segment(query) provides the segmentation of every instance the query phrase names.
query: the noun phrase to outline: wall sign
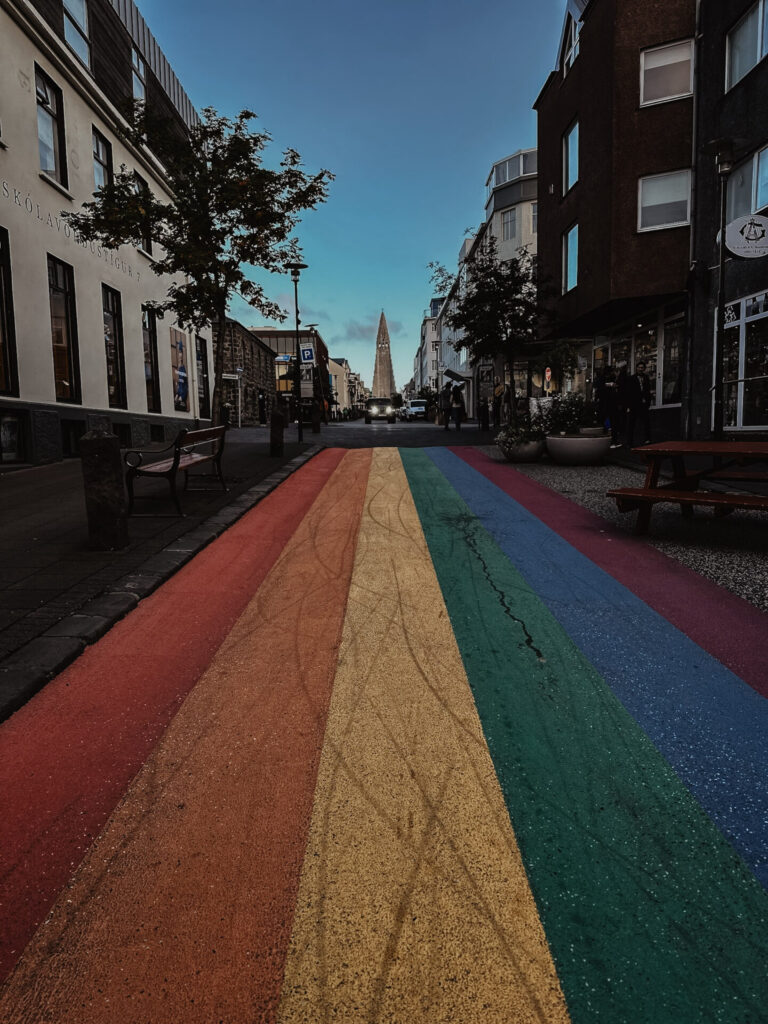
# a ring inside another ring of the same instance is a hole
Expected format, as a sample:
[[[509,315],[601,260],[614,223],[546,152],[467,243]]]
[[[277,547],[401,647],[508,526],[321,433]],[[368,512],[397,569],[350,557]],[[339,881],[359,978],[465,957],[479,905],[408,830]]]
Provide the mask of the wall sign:
[[[743,258],[758,258],[768,255],[768,218],[754,214],[736,219],[726,226],[725,244],[730,252]]]

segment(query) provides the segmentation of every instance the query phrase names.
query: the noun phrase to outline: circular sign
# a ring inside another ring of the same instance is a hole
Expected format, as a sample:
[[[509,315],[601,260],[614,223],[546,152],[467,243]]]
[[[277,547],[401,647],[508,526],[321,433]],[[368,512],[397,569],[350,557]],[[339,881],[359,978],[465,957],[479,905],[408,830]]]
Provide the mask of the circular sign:
[[[548,367],[545,370],[545,378],[547,382],[551,381],[552,373],[551,369],[552,368]]]
[[[745,258],[758,258],[768,255],[768,218],[755,214],[739,218],[726,225],[725,243],[727,248],[735,255]]]

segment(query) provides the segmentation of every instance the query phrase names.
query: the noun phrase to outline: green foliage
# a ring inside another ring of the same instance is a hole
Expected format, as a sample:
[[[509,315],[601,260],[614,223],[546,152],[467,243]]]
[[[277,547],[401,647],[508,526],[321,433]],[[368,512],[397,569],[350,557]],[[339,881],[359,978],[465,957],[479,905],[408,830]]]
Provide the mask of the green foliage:
[[[496,436],[496,443],[502,447],[515,445],[544,439],[551,431],[550,422],[550,404],[538,401],[533,412],[529,406],[524,414],[518,415],[516,421],[503,427]]]
[[[151,119],[141,104],[137,107],[132,125],[124,133],[127,141],[140,151],[146,145],[161,161],[171,197],[167,202],[137,188],[135,173],[122,166],[111,184],[102,188],[80,213],[65,215],[81,239],[96,240],[109,249],[127,243],[138,245],[150,233],[154,246],[152,270],[158,275],[179,275],[184,279],[170,285],[166,299],[155,308],[170,311],[182,328],[199,330],[215,322],[219,324],[221,341],[228,302],[235,291],[268,319],[285,319],[285,311],[268,298],[262,286],[245,275],[247,266],[286,273],[286,264],[299,258],[298,240],[291,236],[303,212],[325,201],[332,175],[327,169],[311,175],[303,170],[298,152],[286,149],[277,170],[263,166],[264,153],[271,139],[268,133],[249,130],[256,115],[245,109],[233,120],[219,115],[211,107],[203,110],[200,122],[191,128],[187,140]],[[223,368],[223,344],[218,343],[213,408],[216,416]]]
[[[565,434],[578,433],[580,427],[600,426],[596,407],[593,403],[588,401],[583,394],[574,392],[553,396],[549,413],[549,427],[552,434],[567,433]]]

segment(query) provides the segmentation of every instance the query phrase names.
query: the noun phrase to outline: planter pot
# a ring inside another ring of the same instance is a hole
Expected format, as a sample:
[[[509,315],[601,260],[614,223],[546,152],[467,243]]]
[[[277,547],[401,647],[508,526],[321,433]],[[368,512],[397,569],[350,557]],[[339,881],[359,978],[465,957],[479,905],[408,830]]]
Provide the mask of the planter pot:
[[[549,455],[556,463],[571,465],[577,465],[596,464],[602,462],[609,450],[611,439],[609,435],[604,435],[599,436],[569,435],[557,436],[553,435],[546,437],[546,447]]]
[[[530,462],[535,461],[542,457],[545,449],[545,441],[543,440],[525,442],[514,444],[504,444],[497,442],[497,446],[508,461],[513,462]]]
[[[579,432],[580,436],[595,437],[603,437],[605,433],[603,426],[595,426],[593,427],[580,427]]]

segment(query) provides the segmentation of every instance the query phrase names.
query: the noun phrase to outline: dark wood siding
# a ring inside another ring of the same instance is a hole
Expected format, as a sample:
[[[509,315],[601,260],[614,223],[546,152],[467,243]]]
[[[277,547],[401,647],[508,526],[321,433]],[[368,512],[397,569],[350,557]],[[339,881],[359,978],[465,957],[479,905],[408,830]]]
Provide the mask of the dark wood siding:
[[[30,0],[31,5],[40,13],[47,23],[51,25],[59,36],[63,38],[63,7],[62,0]]]
[[[131,62],[131,42],[130,37],[113,8],[106,0],[90,0],[89,7],[90,32],[92,44],[92,60],[94,77],[99,87],[110,101],[123,113],[127,110],[132,97]]]

